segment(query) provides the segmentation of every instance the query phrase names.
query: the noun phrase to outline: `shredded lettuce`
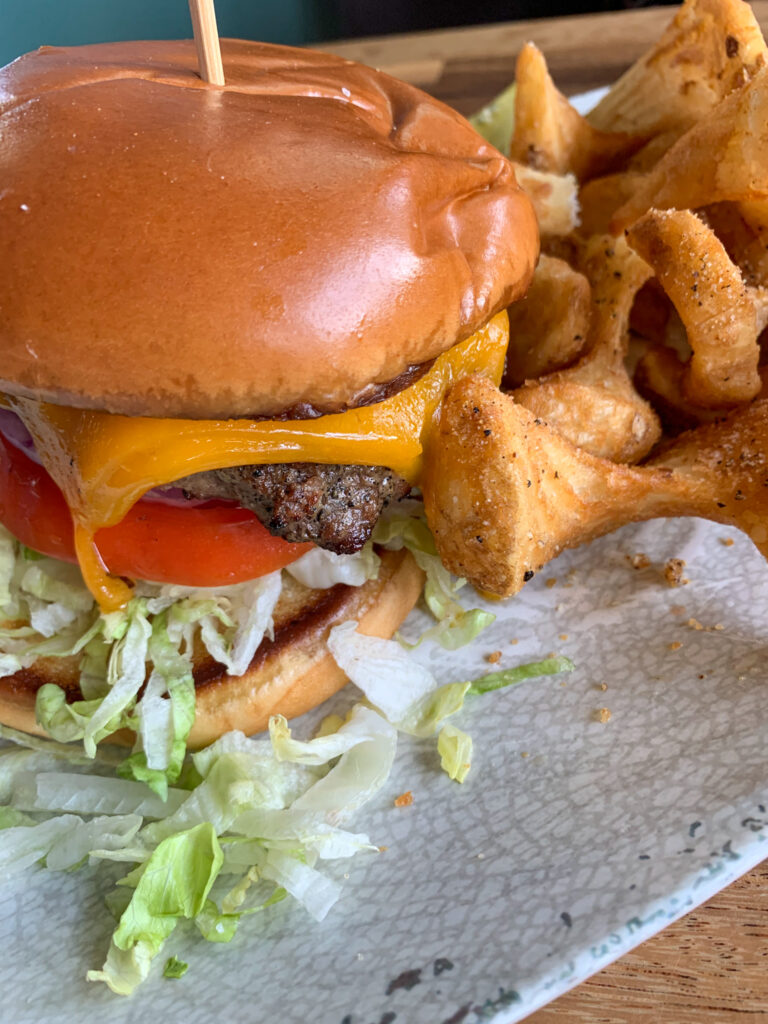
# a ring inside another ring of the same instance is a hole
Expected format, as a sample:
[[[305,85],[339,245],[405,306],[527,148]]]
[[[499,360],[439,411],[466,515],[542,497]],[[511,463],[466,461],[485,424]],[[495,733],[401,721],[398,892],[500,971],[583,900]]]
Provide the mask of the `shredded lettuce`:
[[[425,640],[431,640],[450,650],[454,650],[469,643],[495,620],[495,614],[481,609],[465,609],[456,598],[456,594],[467,583],[464,579],[453,577],[440,560],[432,534],[427,525],[420,502],[402,502],[379,520],[373,534],[374,542],[394,551],[406,547],[426,576],[423,596],[425,604],[436,620],[436,624],[427,630],[414,645],[410,645],[401,640],[404,646],[416,647]]]
[[[124,777],[146,783],[162,798],[181,773],[188,736],[194,721],[195,697],[192,667],[193,645],[201,640],[211,655],[235,676],[245,672],[264,636],[272,636],[272,614],[282,589],[280,572],[247,583],[212,589],[138,583],[131,602],[121,611],[100,615],[77,567],[42,555],[29,559],[25,548],[0,526],[0,620],[10,624],[0,628],[0,677],[30,666],[39,657],[80,656],[80,701],[68,702],[64,690],[49,682],[37,694],[36,716],[43,729],[60,744],[81,741],[87,757],[95,757],[98,744],[118,729],[132,729],[137,736],[134,750],[119,769]],[[366,576],[376,572],[376,557],[370,549],[354,561],[355,568],[346,561],[325,575]]]
[[[134,748],[118,767],[121,777],[147,784],[163,801],[180,776],[195,712],[195,691],[191,665],[195,644],[199,643],[234,676],[245,672],[264,636],[272,637],[273,611],[281,593],[282,576],[279,572],[247,583],[218,588],[198,588],[137,582],[133,598],[123,610],[100,615],[77,567],[27,550],[0,526],[0,620],[10,624],[0,630],[0,677],[30,666],[38,657],[80,657],[80,699],[70,702],[64,690],[51,682],[37,690],[36,718],[46,733],[61,744],[81,743],[86,756],[94,759],[100,744],[118,730],[131,730],[136,738]],[[373,541],[391,549],[407,547],[426,574],[424,601],[436,620],[417,643],[430,639],[452,650],[470,641],[495,618],[483,609],[464,609],[455,596],[465,581],[455,579],[442,566],[419,502],[405,502],[390,510],[377,526]],[[358,554],[341,556],[319,549],[310,550],[286,570],[303,585],[318,589],[343,584],[357,586],[378,575],[380,560],[371,541]],[[411,731],[426,728],[413,722]]]
[[[286,571],[302,584],[312,589],[326,589],[339,584],[359,586],[378,575],[380,559],[373,549],[372,543],[368,542],[359,552],[349,555],[342,555],[319,548],[314,548],[289,566]]]
[[[164,978],[179,979],[188,971],[189,964],[172,955],[166,962],[163,972]]]
[[[20,810],[62,813],[118,815],[134,814],[152,818],[160,818],[174,811],[189,795],[185,790],[169,790],[167,801],[163,801],[137,782],[99,775],[71,774],[65,771],[20,771],[16,772],[12,785],[12,805]]]
[[[514,129],[516,86],[514,82],[495,97],[492,101],[469,118],[470,122],[478,132],[482,136],[502,153],[508,156]]]
[[[462,784],[470,770],[473,744],[470,736],[448,722],[442,728],[438,736],[437,748],[441,758],[441,768],[454,780]]]
[[[311,739],[298,738],[281,715],[270,720],[268,738],[253,739],[232,731],[195,755],[186,754],[186,742],[194,720],[193,647],[201,644],[234,675],[245,671],[263,637],[272,635],[274,609],[283,586],[280,572],[246,584],[214,589],[137,583],[133,600],[122,611],[100,616],[75,569],[40,555],[33,557],[0,526],[0,622],[0,673],[14,672],[41,657],[79,656],[81,700],[68,704],[64,690],[49,683],[38,691],[37,717],[52,739],[40,739],[0,726],[0,737],[17,745],[0,749],[0,880],[40,864],[59,871],[105,860],[125,864],[127,872],[107,901],[118,922],[102,967],[86,976],[126,996],[147,978],[178,922],[188,919],[207,942],[230,942],[244,916],[263,911],[290,897],[318,921],[323,920],[341,894],[341,884],[327,872],[326,863],[378,850],[366,834],[347,829],[348,820],[385,786],[394,762],[398,732],[435,737],[442,766],[451,778],[463,783],[471,765],[472,739],[446,720],[462,709],[467,695],[479,695],[536,675],[571,670],[569,659],[556,658],[443,686],[397,642],[359,635],[353,622],[332,629],[328,650],[367,698],[345,716],[329,715]],[[375,541],[388,548],[407,547],[427,575],[424,600],[437,622],[424,636],[451,650],[474,637],[494,616],[479,609],[465,610],[455,596],[465,581],[453,579],[441,564],[423,516],[399,508],[378,524]],[[360,584],[377,575],[379,560],[370,544],[357,555],[339,557],[318,550],[302,557],[288,570],[297,581],[312,588]],[[121,727],[134,731],[137,743],[128,758],[122,759],[102,741]],[[172,956],[157,972],[180,978],[187,966]]]
[[[479,695],[518,683],[530,678],[573,670],[573,664],[568,658],[561,656],[489,674],[474,681],[464,681],[439,685],[432,673],[413,659],[396,642],[359,634],[356,622],[347,622],[333,628],[329,636],[328,647],[337,663],[365,695],[368,700],[398,731],[421,737],[433,736],[446,719],[462,709],[466,695]],[[459,744],[455,730],[444,731],[441,754],[443,767],[452,778],[459,778],[455,770],[456,758],[447,755],[451,744]],[[470,740],[467,736],[462,742],[465,753]],[[469,768],[467,759],[467,766],[458,782],[463,780]]]
[[[573,662],[565,656],[554,656],[540,661],[512,668],[489,673],[475,680],[470,684],[468,692],[473,695],[480,695],[511,686],[535,677],[573,671],[575,667]]]
[[[147,976],[151,963],[181,918],[193,919],[202,911],[211,888],[221,868],[223,856],[215,830],[210,823],[205,823],[167,838],[160,843],[148,859],[130,902],[121,916],[102,970],[87,972],[88,981],[104,981],[115,994],[128,995]]]

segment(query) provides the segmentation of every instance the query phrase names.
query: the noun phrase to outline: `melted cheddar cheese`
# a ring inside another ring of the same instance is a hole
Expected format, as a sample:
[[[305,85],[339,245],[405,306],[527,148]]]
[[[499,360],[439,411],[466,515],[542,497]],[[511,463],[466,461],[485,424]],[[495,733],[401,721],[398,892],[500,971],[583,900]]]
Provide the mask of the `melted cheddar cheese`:
[[[387,466],[413,484],[419,484],[424,446],[446,389],[458,378],[478,372],[500,383],[508,338],[508,317],[502,312],[475,334],[438,357],[428,372],[410,387],[381,402],[314,419],[290,421],[199,420],[132,417],[60,406],[5,394],[2,403],[19,414],[33,438],[43,464],[62,491],[74,518],[76,551],[85,582],[105,612],[121,607],[130,599],[131,590],[123,581],[110,576],[100,557],[93,537],[98,529],[119,523],[131,507],[148,491],[194,473],[242,465],[304,461],[329,464],[361,464]]]

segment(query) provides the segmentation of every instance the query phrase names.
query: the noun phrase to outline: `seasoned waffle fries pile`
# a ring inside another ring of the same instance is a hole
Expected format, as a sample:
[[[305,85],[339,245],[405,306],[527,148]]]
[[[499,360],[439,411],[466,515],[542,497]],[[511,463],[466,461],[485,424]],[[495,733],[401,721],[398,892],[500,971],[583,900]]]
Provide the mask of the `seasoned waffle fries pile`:
[[[631,522],[662,516],[699,516],[741,528],[768,558],[768,354],[768,203],[768,49],[749,5],[741,0],[686,0],[657,44],[620,79],[590,114],[583,118],[554,85],[539,49],[528,43],[517,61],[514,128],[510,149],[519,180],[537,208],[543,251],[527,298],[510,309],[510,343],[502,392],[480,376],[462,380],[447,396],[430,450],[423,490],[428,519],[445,565],[483,590],[502,596],[513,595],[556,554]]]

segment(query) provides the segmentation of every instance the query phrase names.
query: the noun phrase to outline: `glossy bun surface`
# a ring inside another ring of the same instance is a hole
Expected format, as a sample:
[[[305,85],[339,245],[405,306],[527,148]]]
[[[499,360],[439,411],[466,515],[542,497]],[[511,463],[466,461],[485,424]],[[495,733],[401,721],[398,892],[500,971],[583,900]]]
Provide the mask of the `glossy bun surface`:
[[[38,50],[0,70],[0,389],[57,402],[135,415],[211,417],[270,415],[305,401],[322,412],[342,408],[369,384],[389,381],[411,365],[427,361],[470,333],[525,291],[538,253],[535,216],[507,161],[453,111],[418,90],[371,69],[319,52],[232,40],[221,41],[227,86],[222,90],[200,81],[192,42],[136,42]]]

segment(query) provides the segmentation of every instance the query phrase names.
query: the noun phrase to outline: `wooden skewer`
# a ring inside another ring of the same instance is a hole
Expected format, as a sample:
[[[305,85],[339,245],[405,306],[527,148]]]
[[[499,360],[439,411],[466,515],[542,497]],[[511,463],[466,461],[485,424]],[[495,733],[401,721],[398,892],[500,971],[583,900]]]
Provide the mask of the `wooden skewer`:
[[[189,0],[189,5],[198,57],[200,74],[203,79],[213,85],[223,86],[225,82],[213,0]]]

